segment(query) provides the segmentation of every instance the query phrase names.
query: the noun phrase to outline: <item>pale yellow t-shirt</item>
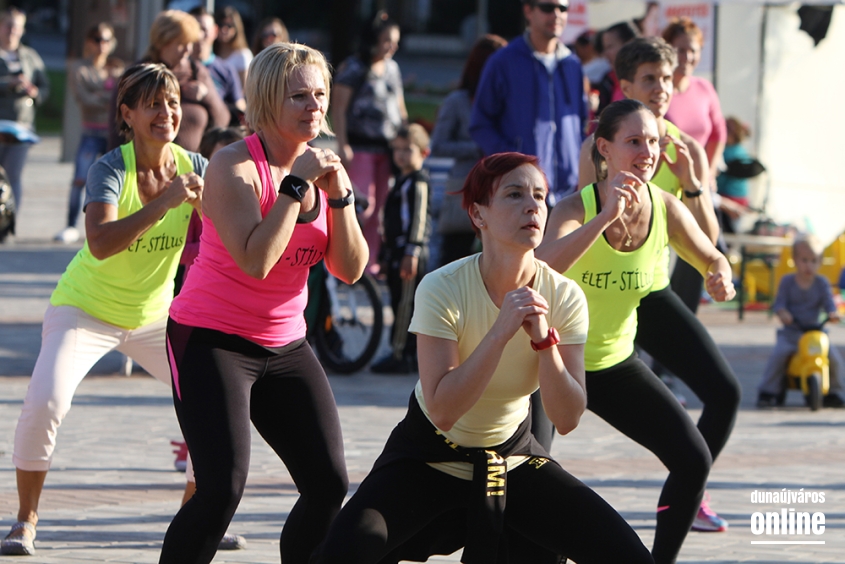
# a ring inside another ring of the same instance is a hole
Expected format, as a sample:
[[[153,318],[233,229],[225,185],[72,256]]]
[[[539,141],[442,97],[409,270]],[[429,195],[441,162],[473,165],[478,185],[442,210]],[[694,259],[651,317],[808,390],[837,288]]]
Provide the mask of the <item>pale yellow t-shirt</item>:
[[[497,318],[499,311],[490,298],[481,277],[478,254],[451,263],[425,276],[416,291],[414,312],[409,332],[457,341],[461,363],[467,359],[486,335]],[[481,398],[448,432],[441,431],[446,438],[462,446],[488,448],[498,445],[510,438],[528,414],[531,394],[538,389],[539,362],[537,353],[531,349],[530,338],[525,331],[519,330],[504,348],[499,364]],[[557,329],[561,338],[560,344],[585,344],[588,330],[588,310],[585,295],[576,283],[556,272],[545,263],[535,258],[537,269],[532,287],[549,302],[549,324]],[[471,465],[467,463],[438,463],[432,465],[458,477],[471,477]],[[415,395],[424,414],[431,420],[424,399],[420,381],[415,387]]]

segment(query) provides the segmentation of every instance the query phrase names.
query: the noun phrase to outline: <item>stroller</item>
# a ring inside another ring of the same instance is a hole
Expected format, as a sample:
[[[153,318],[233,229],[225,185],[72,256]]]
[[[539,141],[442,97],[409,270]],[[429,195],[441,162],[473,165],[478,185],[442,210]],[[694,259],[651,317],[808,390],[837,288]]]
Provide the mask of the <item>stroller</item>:
[[[3,243],[8,235],[15,233],[16,211],[16,204],[13,191],[4,168],[0,167],[0,243]]]

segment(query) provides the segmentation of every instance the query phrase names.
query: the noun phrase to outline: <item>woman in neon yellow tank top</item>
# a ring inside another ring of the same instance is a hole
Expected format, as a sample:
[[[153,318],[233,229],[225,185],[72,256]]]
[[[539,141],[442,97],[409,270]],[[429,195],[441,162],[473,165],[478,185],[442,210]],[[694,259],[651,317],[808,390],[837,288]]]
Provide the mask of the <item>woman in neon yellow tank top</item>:
[[[178,81],[163,65],[145,64],[127,69],[118,86],[119,125],[133,141],[107,154],[92,166],[87,182],[86,243],[67,268],[51,298],[44,322],[42,344],[16,431],[14,454],[20,505],[16,523],[2,544],[1,554],[33,554],[38,502],[55,447],[56,431],[70,407],[74,391],[91,367],[114,348],[130,356],[169,387],[170,372],[165,353],[165,324],[173,289],[173,282],[192,209],[200,207],[206,161],[201,155],[190,153],[173,143],[181,122]]]
[[[714,462],[728,441],[738,410],[741,392],[739,383],[727,361],[694,313],[701,294],[701,278],[692,266],[679,260],[669,283],[669,254],[667,250],[656,272],[652,291],[641,301],[638,311],[638,331],[636,344],[661,365],[681,379],[704,404],[698,426],[708,445]],[[681,199],[712,242],[718,236],[718,226],[709,192],[697,188],[708,185],[706,152],[697,142],[664,119],[671,100],[673,71],[677,63],[676,51],[660,38],[638,38],[625,45],[616,57],[616,71],[627,97],[644,103],[656,116],[664,155],[651,182]],[[693,525],[693,530],[715,532],[727,530],[728,523],[709,508],[706,497]],[[590,158],[592,143],[591,138],[582,149],[579,178],[585,187],[595,180],[595,171]]]
[[[590,320],[585,356],[588,408],[626,435],[655,453],[671,472],[660,495],[652,556],[657,564],[674,563],[699,507],[712,460],[705,439],[667,388],[637,357],[633,347],[637,329],[636,308],[652,286],[654,269],[667,242],[707,278],[707,291],[719,302],[735,296],[729,264],[700,229],[687,209],[673,196],[648,183],[659,160],[659,138],[656,120],[648,107],[633,99],[610,104],[603,112],[595,134],[594,160],[598,182],[563,200],[552,211],[544,240],[535,254],[578,283],[587,297]]]

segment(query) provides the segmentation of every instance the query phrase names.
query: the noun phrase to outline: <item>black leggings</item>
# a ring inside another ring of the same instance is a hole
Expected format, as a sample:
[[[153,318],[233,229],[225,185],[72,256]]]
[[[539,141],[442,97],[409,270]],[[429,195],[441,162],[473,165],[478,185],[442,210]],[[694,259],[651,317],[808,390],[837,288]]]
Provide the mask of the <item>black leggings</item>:
[[[652,562],[652,558],[637,535],[618,513],[593,491],[552,461],[537,466],[529,461],[508,473],[505,527],[552,552],[570,557],[580,564],[624,562],[630,564]],[[323,546],[314,559],[315,563],[362,564],[397,561],[385,556],[422,529],[435,518],[468,506],[472,482],[450,476],[419,461],[404,459],[377,469],[370,473],[333,523]],[[539,560],[520,551],[511,551],[511,564],[539,564]]]
[[[700,505],[712,461],[709,450],[701,434],[683,408],[659,378],[634,354],[626,360],[610,368],[586,374],[588,408],[621,432],[654,453],[670,472],[659,497],[656,529],[652,554],[656,563],[671,563],[675,561]]]
[[[183,326],[170,321],[168,327],[168,351],[173,371],[175,409],[195,467],[197,492],[175,516],[164,539],[160,563],[177,564],[207,563],[211,561],[243,494],[250,460],[250,421],[285,464],[300,494],[285,523],[280,542],[281,559],[287,564],[305,564],[340,508],[348,487],[340,425],[335,401],[323,369],[305,342],[277,354],[241,338],[214,331]]]
[[[637,311],[638,319],[638,331],[635,343],[685,383],[703,403],[703,410],[698,422],[698,427],[708,446],[714,461],[727,442],[734,425],[741,397],[741,387],[731,368],[708,332],[701,323],[670,288],[649,293],[641,302]]]

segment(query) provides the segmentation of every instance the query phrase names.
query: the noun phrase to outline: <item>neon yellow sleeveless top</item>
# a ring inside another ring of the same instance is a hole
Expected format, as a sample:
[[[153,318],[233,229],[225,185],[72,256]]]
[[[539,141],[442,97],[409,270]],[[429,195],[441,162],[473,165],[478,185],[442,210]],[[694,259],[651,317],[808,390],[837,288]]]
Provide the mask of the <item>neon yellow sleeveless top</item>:
[[[679,179],[669,168],[664,161],[650,182],[680,199],[682,196],[682,187]],[[668,245],[663,252],[663,258],[656,267],[654,275],[653,291],[661,290],[669,286],[670,282],[669,269],[670,255]],[[666,125],[666,133],[676,138],[680,138],[680,131],[678,127],[667,120],[663,120]],[[674,162],[677,157],[677,151],[674,143],[670,143],[667,147],[666,152]]]
[[[104,260],[99,260],[92,255],[86,242],[68,266],[51,297],[50,303],[55,306],[66,305],[77,307],[96,318],[119,327],[132,329],[146,325],[166,316],[174,291],[174,278],[184,244],[189,221],[193,208],[186,202],[178,207],[171,209],[155,224],[127,249]],[[120,147],[125,167],[125,178],[118,202],[118,220],[139,211],[143,206],[138,193],[134,144],[131,142]],[[187,152],[176,144],[169,144],[176,162],[178,175],[194,171],[193,165]]]
[[[636,310],[641,300],[652,290],[654,270],[668,244],[668,234],[665,203],[654,185],[648,184],[652,207],[652,219],[647,239],[639,249],[627,253],[613,249],[603,234],[572,267],[563,274],[577,283],[583,290],[587,298],[589,317],[589,328],[585,351],[585,367],[587,371],[596,371],[614,366],[629,357],[633,352],[637,326]],[[582,190],[581,195],[585,210],[585,224],[598,214],[597,189],[594,183]]]

